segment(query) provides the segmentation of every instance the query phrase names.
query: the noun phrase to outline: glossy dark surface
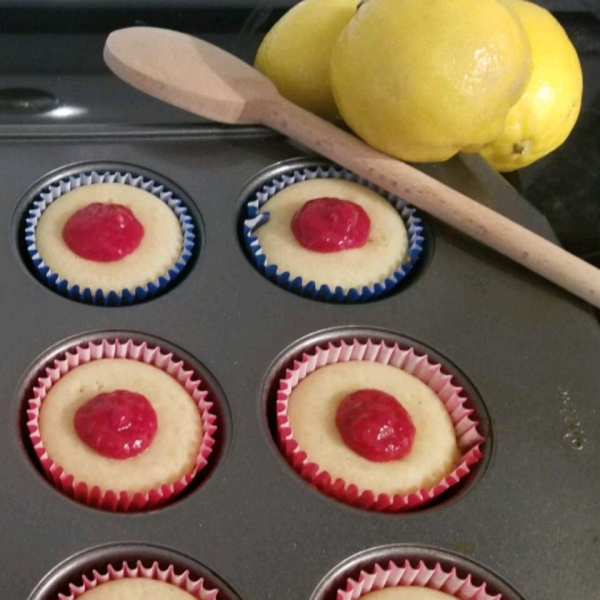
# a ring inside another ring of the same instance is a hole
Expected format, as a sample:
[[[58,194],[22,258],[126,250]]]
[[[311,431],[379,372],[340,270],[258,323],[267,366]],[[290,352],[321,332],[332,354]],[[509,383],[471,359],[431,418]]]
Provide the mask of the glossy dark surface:
[[[546,216],[562,243],[567,249],[600,267],[600,198],[598,194],[600,187],[600,21],[589,14],[583,15],[560,13],[558,17],[566,29],[579,54],[584,74],[584,94],[581,114],[572,134],[562,146],[544,159],[508,178],[537,209]]]

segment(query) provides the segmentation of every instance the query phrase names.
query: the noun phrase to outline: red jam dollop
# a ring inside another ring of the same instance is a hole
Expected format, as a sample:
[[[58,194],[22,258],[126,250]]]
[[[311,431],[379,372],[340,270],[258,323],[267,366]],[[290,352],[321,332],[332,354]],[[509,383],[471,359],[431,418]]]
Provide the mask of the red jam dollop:
[[[75,429],[80,439],[96,452],[104,457],[123,460],[136,456],[143,452],[150,446],[157,431],[157,417],[153,407],[144,395],[124,390],[118,390],[111,392],[98,394],[83,405],[76,411],[74,422]]]
[[[64,241],[73,252],[82,258],[98,262],[110,262],[117,261],[132,253],[140,244],[144,235],[144,228],[129,208],[120,204],[114,203],[109,204],[94,202],[74,213],[65,224],[62,233]]]
[[[391,395],[377,389],[363,389],[346,396],[338,408],[336,415],[336,424],[345,444],[356,453],[369,460],[376,462],[384,462],[403,458],[410,453],[416,433],[415,427],[409,414],[401,404]]]
[[[370,235],[371,221],[365,210],[359,205],[353,202],[331,197],[323,197],[311,200],[304,204],[294,215],[291,225],[293,233],[297,241],[305,248],[312,251],[324,253],[336,252],[348,249],[359,248],[366,244]]]

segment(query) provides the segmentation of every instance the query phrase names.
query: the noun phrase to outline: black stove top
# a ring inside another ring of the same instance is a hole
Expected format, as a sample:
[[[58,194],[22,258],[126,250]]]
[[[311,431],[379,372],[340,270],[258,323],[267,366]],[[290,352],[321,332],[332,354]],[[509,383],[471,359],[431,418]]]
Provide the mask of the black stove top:
[[[555,152],[527,168],[507,177],[548,219],[565,248],[600,267],[600,20],[588,13],[560,13],[555,14],[563,25],[577,48],[582,65],[584,77],[584,94],[581,114],[574,130],[566,142]]]

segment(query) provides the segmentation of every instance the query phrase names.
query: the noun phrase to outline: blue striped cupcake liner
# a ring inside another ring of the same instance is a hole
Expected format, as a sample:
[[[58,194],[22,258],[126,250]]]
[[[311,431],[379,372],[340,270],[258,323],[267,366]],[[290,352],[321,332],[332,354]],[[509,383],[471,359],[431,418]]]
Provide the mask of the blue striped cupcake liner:
[[[157,296],[171,286],[185,268],[192,256],[196,237],[194,222],[185,204],[168,187],[149,178],[131,173],[111,170],[112,171],[88,171],[66,177],[53,183],[39,193],[28,210],[26,216],[24,233],[27,252],[37,275],[49,288],[68,298],[85,303],[102,306],[114,306],[129,305],[142,302]],[[178,219],[183,237],[182,251],[178,259],[167,272],[143,286],[138,286],[132,292],[130,289],[116,290],[106,293],[99,289],[84,288],[70,283],[48,267],[39,253],[36,242],[36,231],[38,223],[44,212],[55,200],[70,191],[85,186],[103,183],[120,183],[141,189],[150,193],[168,205]]]
[[[423,224],[416,209],[401,198],[387,192],[379,187],[347,170],[339,167],[320,167],[296,169],[292,172],[284,174],[271,181],[255,193],[254,197],[246,206],[246,217],[243,223],[243,238],[248,252],[256,268],[267,278],[287,290],[305,297],[336,303],[360,303],[372,300],[394,289],[408,274],[413,268],[423,250],[425,241]],[[333,288],[328,285],[319,286],[313,281],[304,281],[302,277],[294,275],[287,271],[281,272],[277,264],[270,263],[261,246],[255,232],[270,219],[269,211],[259,212],[261,208],[276,194],[287,187],[306,180],[313,180],[319,178],[333,178],[358,183],[376,192],[386,199],[396,208],[406,227],[408,235],[408,249],[403,263],[383,281],[359,289],[353,288],[346,291],[340,286]]]

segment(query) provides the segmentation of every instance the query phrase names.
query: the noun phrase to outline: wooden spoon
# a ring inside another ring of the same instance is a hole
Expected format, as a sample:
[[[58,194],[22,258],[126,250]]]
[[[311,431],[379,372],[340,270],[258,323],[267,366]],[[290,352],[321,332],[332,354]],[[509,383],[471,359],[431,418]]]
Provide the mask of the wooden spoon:
[[[381,153],[349,134],[283,98],[268,79],[246,63],[217,47],[189,35],[162,29],[146,27],[134,27],[113,32],[108,37],[104,51],[104,59],[114,73],[129,84],[150,95],[191,112],[219,122],[264,125],[280,132],[409,202],[596,306],[600,308],[600,270],[499,214],[404,163]]]

